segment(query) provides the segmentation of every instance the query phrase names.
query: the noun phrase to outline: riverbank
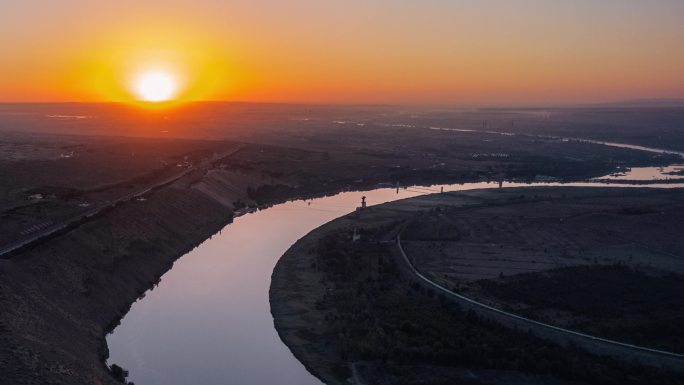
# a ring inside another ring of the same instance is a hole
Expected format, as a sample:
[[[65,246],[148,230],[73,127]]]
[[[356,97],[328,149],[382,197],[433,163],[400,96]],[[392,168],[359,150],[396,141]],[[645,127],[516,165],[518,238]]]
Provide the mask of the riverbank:
[[[273,203],[297,196],[303,197],[335,192],[343,187],[333,186],[290,187],[269,195],[268,199],[255,192],[262,186],[271,186],[279,180],[254,169],[224,167],[230,157],[206,165],[188,173],[176,181],[134,200],[126,201],[87,220],[67,232],[60,233],[12,254],[9,259],[0,260],[0,307],[6,309],[0,315],[0,377],[14,384],[46,383],[65,384],[116,384],[104,363],[108,355],[105,334],[114,329],[136,299],[158,283],[161,276],[172,267],[176,259],[182,256],[221,229],[232,220],[232,211],[248,205]],[[359,188],[371,188],[375,181],[369,180],[355,186]],[[281,179],[284,187],[294,182]]]
[[[133,199],[123,201],[84,220],[66,231],[59,232],[14,252],[5,259],[0,259],[0,337],[0,382],[15,384],[121,384],[111,374],[105,363],[108,353],[105,335],[115,328],[134,302],[159,282],[161,276],[171,268],[176,260],[219,231],[232,221],[234,210],[255,202],[249,196],[249,189],[267,184],[259,173],[242,170],[227,170],[220,165],[235,154],[199,164],[177,180]]]
[[[117,384],[103,363],[108,354],[104,336],[113,328],[135,300],[158,281],[162,274],[170,269],[176,259],[225,226],[232,219],[231,210],[197,190],[184,186],[200,176],[188,176],[140,201],[128,202],[63,234],[16,253],[11,259],[0,261],[0,306],[3,310],[0,316],[0,377],[9,384],[43,383],[66,384]]]
[[[578,382],[601,383],[622,378],[631,383],[647,383],[657,377],[661,383],[677,383],[677,376],[652,368],[646,372],[632,365],[566,348],[509,330],[459,311],[434,292],[402,282],[392,255],[392,240],[396,234],[388,230],[401,222],[441,206],[454,208],[465,205],[509,204],[523,197],[527,201],[557,199],[567,196],[596,194],[607,200],[618,200],[627,194],[638,200],[639,196],[673,194],[664,192],[654,194],[638,188],[627,192],[619,189],[526,188],[522,189],[484,190],[454,194],[451,202],[438,195],[410,199],[370,208],[359,216],[347,215],[316,229],[293,245],[280,260],[273,273],[270,297],[275,326],[283,340],[310,371],[329,384],[342,384],[351,379],[360,383],[410,383],[418,378],[439,383],[466,381],[477,383],[509,383],[522,384]],[[354,227],[362,235],[362,242],[350,242]],[[470,377],[462,377],[465,370]]]
[[[453,169],[430,170],[433,160],[425,160],[420,168],[407,168],[416,159],[370,156],[379,163],[367,167],[367,154],[351,163],[344,155],[258,145],[249,145],[237,154],[210,163],[184,175],[176,181],[138,199],[129,200],[86,220],[75,228],[15,253],[8,259],[0,261],[0,307],[7,310],[0,314],[0,376],[14,384],[52,382],[58,384],[116,384],[104,363],[108,353],[104,336],[114,328],[136,299],[157,283],[162,275],[171,268],[175,260],[225,226],[232,219],[232,211],[251,205],[268,205],[297,197],[302,198],[334,193],[342,190],[371,188],[380,182],[395,181],[428,183],[447,180],[466,182],[494,175],[489,161],[473,170],[465,164]],[[536,162],[522,174],[536,175],[543,162]],[[364,171],[363,178],[358,179],[359,169]],[[338,164],[332,172],[329,164]],[[311,168],[307,172],[301,165]],[[377,169],[385,170],[377,175]]]

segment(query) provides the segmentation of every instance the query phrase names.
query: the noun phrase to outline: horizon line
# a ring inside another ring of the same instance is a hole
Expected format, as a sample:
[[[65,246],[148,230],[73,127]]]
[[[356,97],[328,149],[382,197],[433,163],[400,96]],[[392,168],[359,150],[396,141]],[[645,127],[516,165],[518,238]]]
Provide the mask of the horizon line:
[[[526,103],[516,104],[496,103],[490,104],[476,103],[470,104],[448,103],[382,103],[378,102],[372,103],[296,101],[260,101],[238,100],[196,100],[179,103],[167,108],[162,107],[159,109],[173,109],[188,105],[207,104],[237,104],[270,105],[310,106],[367,107],[410,107],[464,109],[530,109],[553,108],[608,107],[640,107],[668,107],[684,107],[684,97],[662,97],[660,98],[643,98],[619,100],[611,100],[581,103]],[[0,105],[117,105],[140,108],[145,108],[133,103],[122,101],[0,101]]]

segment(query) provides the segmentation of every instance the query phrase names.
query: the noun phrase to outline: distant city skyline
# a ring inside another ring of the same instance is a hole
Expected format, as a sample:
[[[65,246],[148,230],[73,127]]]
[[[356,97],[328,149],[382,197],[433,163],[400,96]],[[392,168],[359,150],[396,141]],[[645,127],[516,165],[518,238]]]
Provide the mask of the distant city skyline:
[[[487,105],[573,104],[656,98],[684,98],[684,27],[684,2],[671,0],[645,1],[627,0],[578,1],[500,0],[486,2],[433,0],[425,1],[322,1],[306,0],[280,1],[154,0],[142,2],[127,0],[118,2],[71,0],[52,2],[33,0],[6,0],[0,13],[0,102],[131,102],[141,99],[154,102],[167,98],[180,102],[202,100],[310,103],[377,103]]]

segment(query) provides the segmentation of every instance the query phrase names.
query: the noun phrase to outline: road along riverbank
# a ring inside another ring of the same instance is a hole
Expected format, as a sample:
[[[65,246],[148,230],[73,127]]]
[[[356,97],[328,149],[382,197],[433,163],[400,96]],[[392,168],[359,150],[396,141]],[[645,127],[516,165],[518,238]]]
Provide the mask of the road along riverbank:
[[[176,260],[225,227],[232,219],[232,211],[251,199],[248,192],[269,182],[257,171],[222,168],[223,159],[216,159],[186,173],[137,199],[127,199],[110,210],[105,210],[72,228],[13,252],[10,259],[0,260],[0,305],[4,310],[0,315],[0,376],[12,383],[52,382],[58,384],[115,383],[104,363],[109,355],[105,335],[113,330],[135,301],[149,289],[157,285],[161,276],[172,267]],[[335,215],[307,227],[297,227],[302,234],[344,212],[353,211],[354,207],[335,208],[321,207],[317,212]],[[384,189],[388,201],[412,194],[418,195],[436,191],[423,189],[401,189],[398,196],[395,189]],[[276,195],[273,201],[283,201],[292,197],[292,190],[287,190],[287,194]],[[483,187],[487,184],[471,184],[454,188]],[[261,282],[267,287],[270,268]],[[307,191],[297,191],[297,195],[305,196]],[[278,251],[272,254],[276,259],[283,251]],[[358,194],[353,199],[356,203],[362,194]],[[268,306],[264,296],[263,305]],[[381,201],[369,199],[372,203]],[[225,256],[230,250],[223,250]]]
[[[681,369],[682,361],[675,355],[622,345],[617,349],[585,349],[554,338],[547,342],[548,334],[538,333],[529,326],[483,316],[469,307],[454,304],[427,281],[422,284],[397,250],[396,237],[403,224],[421,213],[440,207],[475,207],[515,203],[518,199],[533,200],[571,199],[575,195],[597,195],[602,199],[619,200],[626,196],[638,201],[638,196],[679,196],[679,192],[591,188],[586,189],[529,187],[516,189],[488,190],[427,196],[399,201],[370,208],[357,214],[346,215],[315,229],[296,243],[283,255],[273,272],[270,299],[275,326],[283,340],[303,363],[327,384],[343,384],[348,378],[361,376],[366,382],[407,380],[412,377],[445,381],[480,380],[484,383],[551,383],[568,380],[592,383],[621,378],[641,378],[640,383],[658,378],[666,382],[678,378],[677,374],[667,374],[668,369]],[[633,360],[649,366],[647,370],[632,365]],[[352,234],[360,234],[362,241],[352,242]],[[463,377],[462,369],[475,377]],[[550,375],[556,379],[540,378]]]

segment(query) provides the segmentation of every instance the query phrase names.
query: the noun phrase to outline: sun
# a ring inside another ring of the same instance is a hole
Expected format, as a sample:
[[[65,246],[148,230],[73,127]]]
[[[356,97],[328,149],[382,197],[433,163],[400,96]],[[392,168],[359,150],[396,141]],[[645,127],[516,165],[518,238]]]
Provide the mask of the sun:
[[[148,102],[163,102],[170,101],[176,94],[178,87],[176,79],[169,73],[161,71],[153,71],[141,74],[137,79],[135,83],[135,90],[141,100]]]

